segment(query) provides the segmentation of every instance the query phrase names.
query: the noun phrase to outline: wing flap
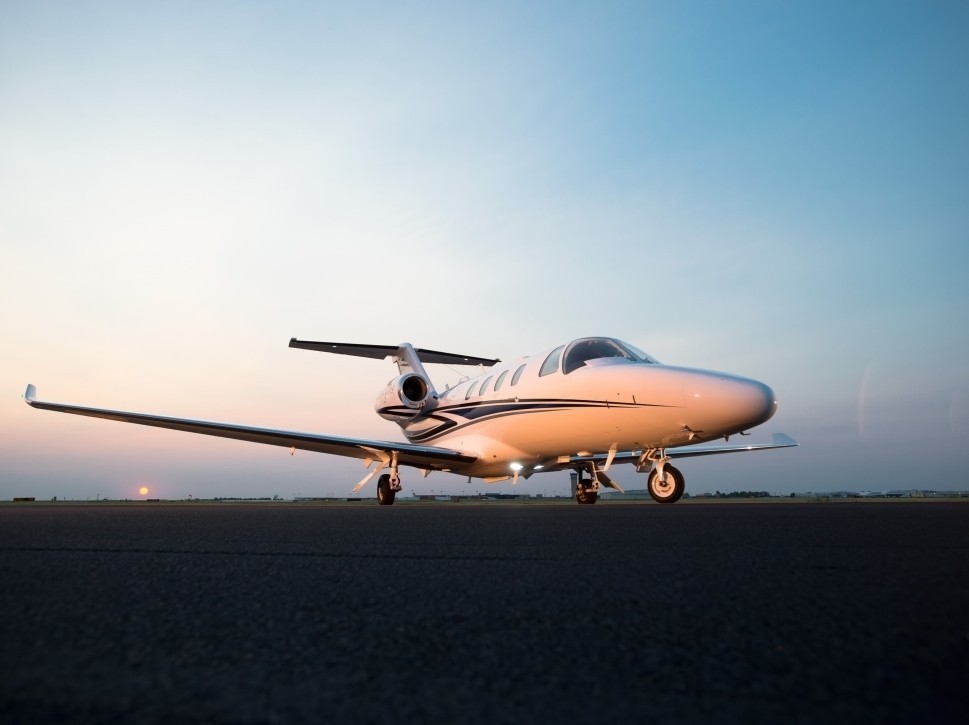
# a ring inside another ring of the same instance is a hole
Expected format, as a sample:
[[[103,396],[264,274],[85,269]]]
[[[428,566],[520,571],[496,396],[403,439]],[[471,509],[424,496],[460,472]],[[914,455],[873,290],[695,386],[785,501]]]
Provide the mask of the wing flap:
[[[362,459],[373,459],[375,451],[397,454],[398,464],[437,470],[474,462],[477,458],[454,450],[387,441],[350,438],[238,425],[233,424],[96,408],[36,400],[36,387],[29,384],[23,398],[34,408],[206,435]]]

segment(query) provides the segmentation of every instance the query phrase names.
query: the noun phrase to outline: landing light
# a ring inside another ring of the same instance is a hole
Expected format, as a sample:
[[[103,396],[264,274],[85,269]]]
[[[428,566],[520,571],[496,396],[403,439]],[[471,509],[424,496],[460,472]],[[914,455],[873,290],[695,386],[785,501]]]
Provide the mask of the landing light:
[[[514,462],[510,464],[510,468],[517,473],[518,472],[522,470],[523,466],[522,464],[517,462]]]

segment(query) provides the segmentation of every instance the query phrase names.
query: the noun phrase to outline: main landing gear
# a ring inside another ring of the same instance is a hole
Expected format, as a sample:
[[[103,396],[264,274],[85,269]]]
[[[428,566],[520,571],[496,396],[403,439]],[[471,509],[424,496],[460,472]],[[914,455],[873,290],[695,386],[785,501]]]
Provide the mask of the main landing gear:
[[[377,493],[377,497],[379,505],[392,505],[395,501],[396,493],[402,489],[399,476],[395,473],[381,475],[378,480]]]
[[[581,505],[589,505],[597,503],[598,493],[590,487],[588,488],[577,489],[576,494],[576,500]]]
[[[576,491],[575,495],[577,503],[581,505],[591,505],[597,502],[600,484],[595,474],[595,468],[590,468],[590,478],[583,477],[583,468],[576,468],[577,476],[576,487]]]

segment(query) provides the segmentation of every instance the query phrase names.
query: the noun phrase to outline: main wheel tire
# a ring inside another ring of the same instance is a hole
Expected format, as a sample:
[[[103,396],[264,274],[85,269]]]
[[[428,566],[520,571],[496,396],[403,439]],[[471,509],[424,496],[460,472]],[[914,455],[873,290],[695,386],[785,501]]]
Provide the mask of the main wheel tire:
[[[377,493],[377,497],[379,505],[391,505],[395,502],[396,492],[390,488],[390,474],[382,474],[378,480]]]
[[[576,494],[577,503],[581,505],[588,505],[595,504],[597,500],[597,492],[589,490],[579,490]]]
[[[650,496],[658,503],[674,503],[682,497],[685,487],[684,478],[678,469],[669,464],[663,467],[664,474],[661,480],[658,469],[654,469],[650,472],[648,480],[648,488]]]

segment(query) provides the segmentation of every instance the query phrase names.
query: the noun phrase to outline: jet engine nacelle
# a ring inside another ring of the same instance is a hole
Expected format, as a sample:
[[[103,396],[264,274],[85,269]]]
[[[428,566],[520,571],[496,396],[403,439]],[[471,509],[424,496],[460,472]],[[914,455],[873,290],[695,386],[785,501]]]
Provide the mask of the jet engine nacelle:
[[[426,404],[430,395],[430,386],[427,380],[417,373],[407,373],[390,381],[375,401],[374,406],[376,412],[386,419],[396,421],[406,420],[414,417],[419,414]]]

